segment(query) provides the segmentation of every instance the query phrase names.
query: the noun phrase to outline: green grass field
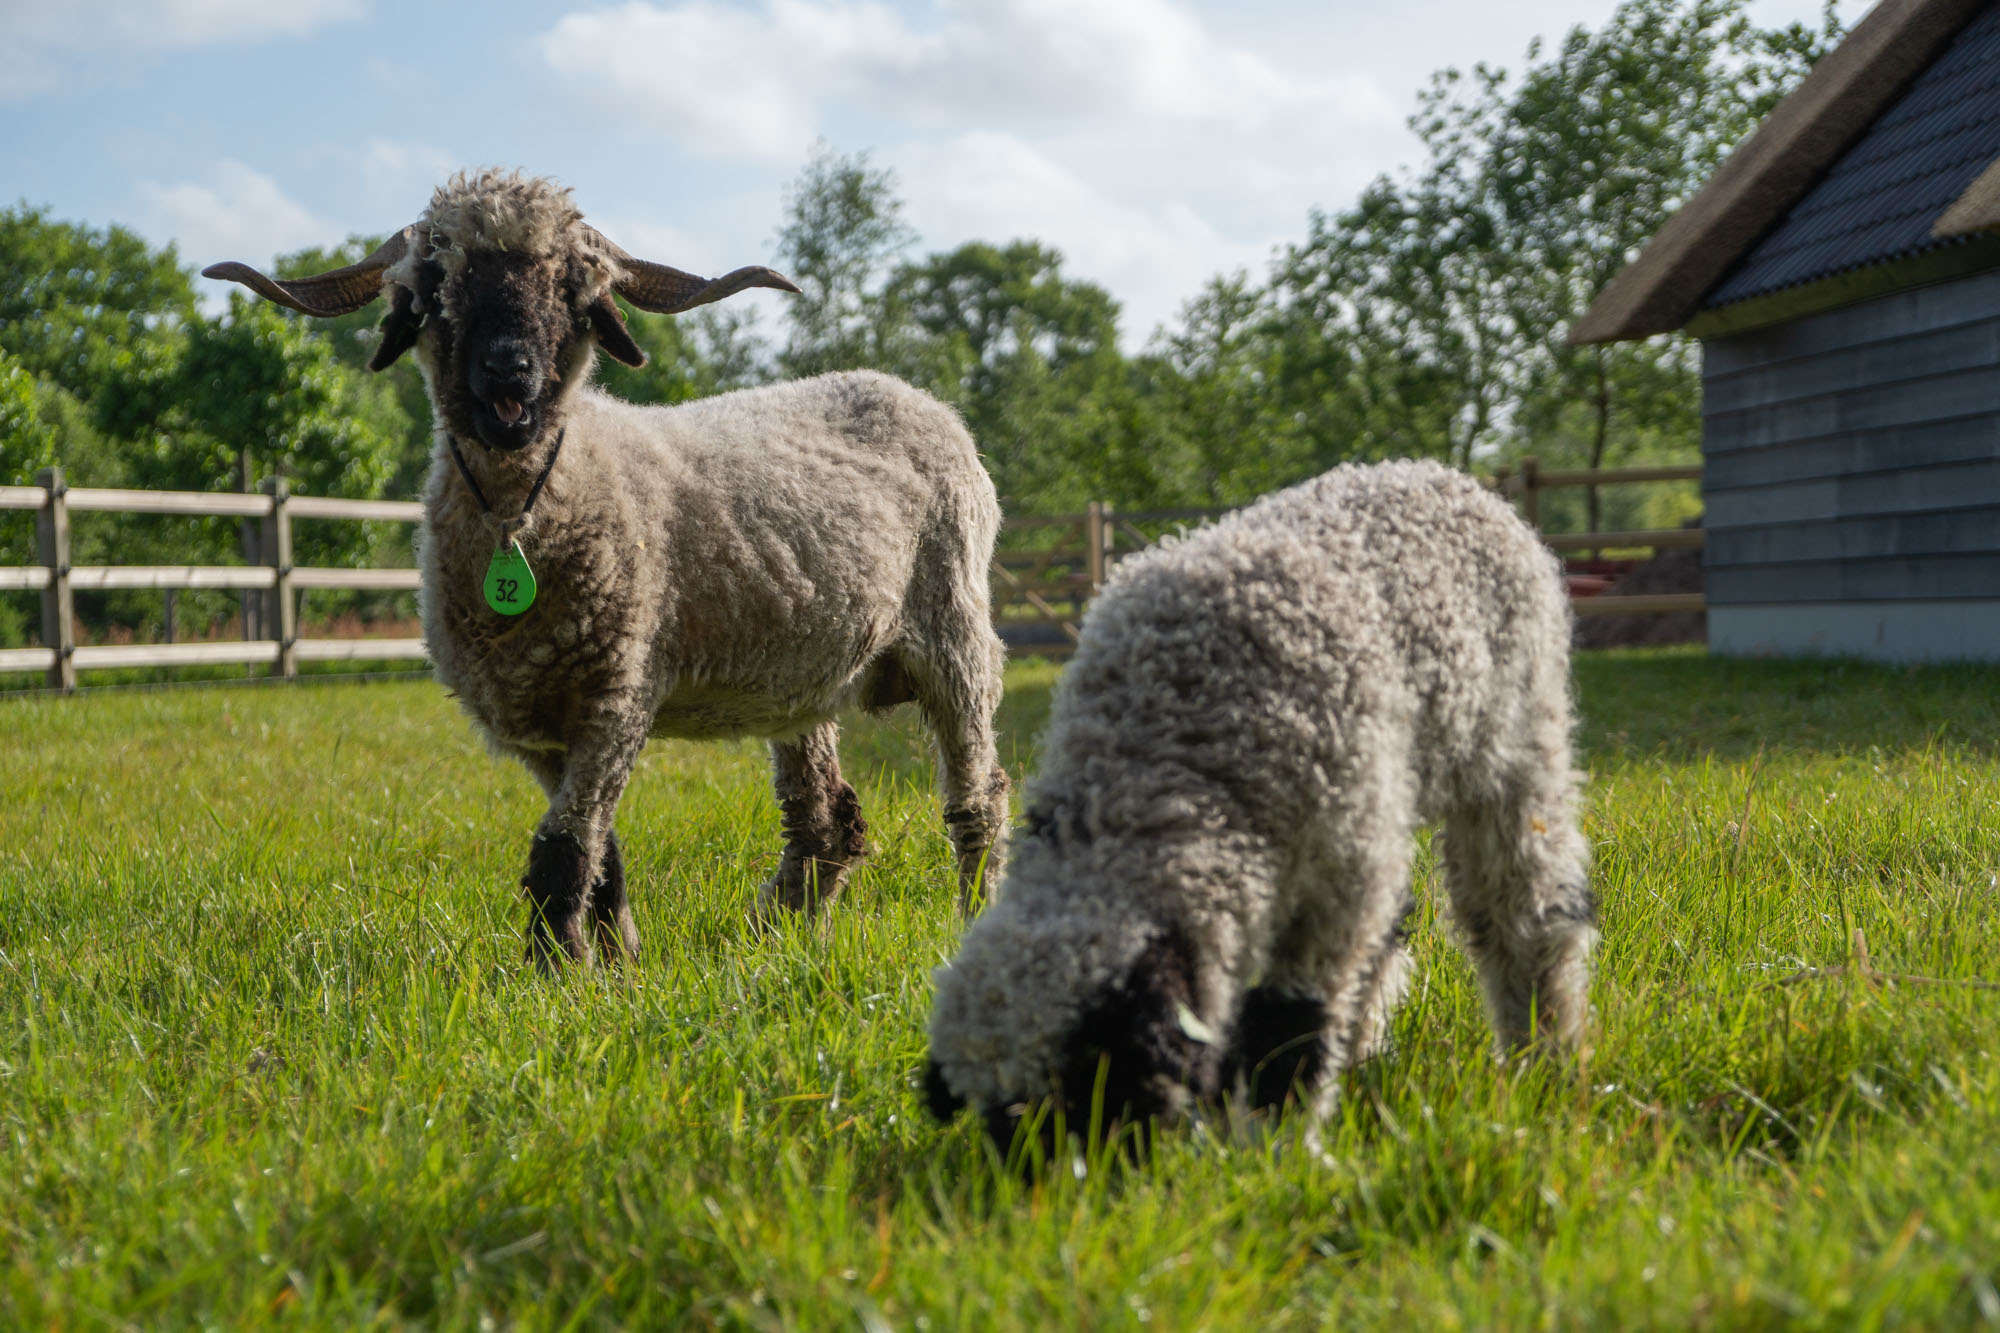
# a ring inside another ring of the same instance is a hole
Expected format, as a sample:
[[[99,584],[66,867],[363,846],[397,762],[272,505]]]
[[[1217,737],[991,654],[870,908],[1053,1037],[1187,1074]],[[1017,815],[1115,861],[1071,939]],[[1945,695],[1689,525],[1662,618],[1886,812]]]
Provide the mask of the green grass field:
[[[0,703],[0,1327],[257,1326],[904,1328],[1946,1328],[2000,1323],[2000,989],[2000,917],[2000,671],[1725,662],[1669,651],[1584,658],[1577,666],[1605,936],[1594,994],[1600,1033],[1587,1065],[1504,1071],[1490,1059],[1472,978],[1427,893],[1418,930],[1419,975],[1390,1056],[1353,1073],[1319,1160],[1290,1121],[1256,1147],[1179,1133],[1140,1169],[1098,1158],[1026,1182],[999,1168],[972,1119],[937,1127],[917,1095],[932,970],[952,951],[959,922],[927,761],[911,722],[855,723],[843,751],[872,823],[875,852],[826,924],[753,933],[744,912],[779,847],[760,747],[653,745],[619,816],[647,957],[634,974],[541,980],[520,968],[518,874],[540,805],[524,773],[489,758],[433,684],[341,684],[114,694]],[[1026,768],[1055,674],[1031,663],[1011,672],[1002,753]],[[1785,978],[1849,963],[1857,927],[1880,970],[1940,980],[1874,987],[1852,974]]]

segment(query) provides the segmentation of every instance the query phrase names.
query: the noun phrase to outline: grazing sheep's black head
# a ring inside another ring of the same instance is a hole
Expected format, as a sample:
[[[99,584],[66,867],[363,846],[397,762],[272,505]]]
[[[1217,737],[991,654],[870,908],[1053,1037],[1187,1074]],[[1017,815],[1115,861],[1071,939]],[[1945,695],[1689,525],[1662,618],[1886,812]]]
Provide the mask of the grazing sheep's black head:
[[[457,436],[500,450],[516,450],[547,433],[568,389],[585,378],[597,346],[628,365],[643,365],[646,357],[629,333],[613,294],[648,312],[677,313],[758,285],[797,292],[792,282],[768,268],[747,267],[713,281],[631,256],[583,222],[567,191],[544,179],[490,171],[459,175],[438,190],[419,222],[398,232],[358,264],[312,277],[278,282],[238,262],[211,265],[203,276],[238,281],[274,301],[313,316],[332,317],[358,310],[387,290],[391,300],[371,369],[380,371],[414,348],[426,371],[440,420]]]
[[[1144,1146],[1154,1125],[1174,1124],[1198,1101],[1212,1100],[1217,1095],[1222,1057],[1215,1032],[1195,1013],[1194,953],[1183,932],[1169,928],[1150,932],[1134,959],[1108,983],[1095,988],[1045,1054],[1050,1063],[1046,1088],[982,1099],[975,1106],[996,1144],[1004,1153],[1013,1145],[1024,1119],[1033,1119],[1045,1156],[1054,1150],[1058,1116],[1066,1132],[1085,1137],[1093,1127],[1107,1140],[1128,1126],[1138,1129],[1135,1146]],[[927,1101],[932,1114],[945,1121],[966,1105],[934,1058],[925,1072]]]

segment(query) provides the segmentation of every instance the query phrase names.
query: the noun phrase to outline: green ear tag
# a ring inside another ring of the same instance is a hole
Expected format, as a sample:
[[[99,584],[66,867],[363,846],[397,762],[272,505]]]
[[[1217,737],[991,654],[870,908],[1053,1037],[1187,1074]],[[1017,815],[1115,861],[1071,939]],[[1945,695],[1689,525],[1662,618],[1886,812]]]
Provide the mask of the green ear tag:
[[[533,574],[517,542],[510,540],[495,551],[485,575],[484,594],[490,608],[503,615],[517,615],[528,609],[536,598],[537,586]]]

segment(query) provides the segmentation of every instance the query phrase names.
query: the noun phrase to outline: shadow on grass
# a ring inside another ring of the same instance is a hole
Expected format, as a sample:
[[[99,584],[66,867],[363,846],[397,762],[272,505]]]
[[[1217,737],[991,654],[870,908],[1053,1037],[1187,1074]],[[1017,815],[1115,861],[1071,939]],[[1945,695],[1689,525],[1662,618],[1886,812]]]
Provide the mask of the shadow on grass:
[[[1738,659],[1713,657],[1698,648],[1578,653],[1573,664],[1581,711],[1580,750],[1590,760],[1622,752],[1683,757],[1711,754],[1728,759],[1746,758],[1760,750],[1838,753],[1922,749],[1935,743],[1988,756],[2000,753],[2000,667],[1970,664],[1894,667],[1844,659]]]
[[[1989,757],[2000,753],[2000,666],[1968,664],[1895,667],[1844,659],[1737,659],[1713,657],[1699,647],[1579,652],[1573,666],[1580,707],[1579,751],[1586,762],[1622,753],[1687,758],[1709,754],[1734,761],[1760,751],[1811,751],[1835,754],[1921,749],[1935,743]],[[842,761],[854,775],[881,771],[900,780],[934,783],[929,734],[915,708],[906,706],[885,717],[843,719]],[[1035,747],[1046,724],[1060,666],[1040,659],[1012,665],[998,721],[1001,759],[1018,782],[1032,769]]]

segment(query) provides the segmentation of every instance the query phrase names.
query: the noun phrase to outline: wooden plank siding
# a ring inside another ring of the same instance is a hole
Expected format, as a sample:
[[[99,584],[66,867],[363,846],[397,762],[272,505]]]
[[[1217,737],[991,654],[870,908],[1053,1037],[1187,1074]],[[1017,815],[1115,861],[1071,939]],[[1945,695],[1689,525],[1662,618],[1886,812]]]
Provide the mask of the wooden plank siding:
[[[2000,629],[1970,633],[1963,622],[2000,615],[2000,271],[1988,271],[1704,343],[1703,408],[1705,561],[1712,647],[1719,652],[1826,651],[1905,659],[2000,654]]]

